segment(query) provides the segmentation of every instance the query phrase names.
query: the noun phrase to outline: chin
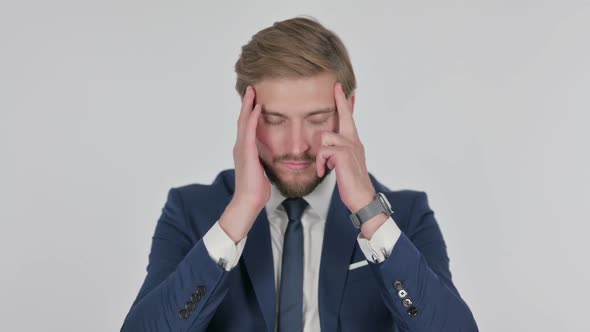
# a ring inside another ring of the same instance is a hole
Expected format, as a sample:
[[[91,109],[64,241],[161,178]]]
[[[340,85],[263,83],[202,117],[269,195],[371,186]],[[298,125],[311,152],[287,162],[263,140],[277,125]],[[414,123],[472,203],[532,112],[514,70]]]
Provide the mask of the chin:
[[[288,198],[301,197],[305,196],[312,192],[323,180],[328,175],[331,170],[327,167],[325,173],[322,177],[318,177],[313,162],[308,168],[301,170],[290,170],[280,167],[271,167],[264,161],[260,159],[264,169],[270,182],[276,186],[283,196]]]

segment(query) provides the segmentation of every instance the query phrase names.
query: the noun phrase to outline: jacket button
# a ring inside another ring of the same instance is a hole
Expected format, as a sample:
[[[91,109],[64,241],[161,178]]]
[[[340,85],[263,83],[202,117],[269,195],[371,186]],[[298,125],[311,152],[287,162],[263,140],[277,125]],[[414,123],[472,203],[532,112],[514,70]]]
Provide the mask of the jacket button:
[[[408,297],[402,300],[403,307],[408,308],[413,305],[413,304],[412,300]]]
[[[404,288],[402,282],[398,280],[397,280],[393,282],[393,285],[394,289],[398,290],[398,291]]]
[[[193,311],[195,308],[195,303],[194,303],[191,301],[190,301],[186,303],[185,308],[185,309],[189,311]]]
[[[202,296],[203,295],[205,294],[206,289],[203,285],[199,285],[196,290],[195,293],[196,293]]]
[[[398,296],[401,298],[405,298],[407,295],[407,291],[403,289],[401,289],[400,291],[399,289]]]
[[[201,295],[196,292],[196,291],[192,294],[191,298],[193,303],[198,303],[201,299]]]
[[[185,319],[189,318],[190,314],[191,313],[187,310],[185,309],[181,309],[183,310],[180,310],[179,314],[181,319]]]
[[[413,317],[417,315],[418,311],[415,306],[411,306],[408,310],[408,314]]]

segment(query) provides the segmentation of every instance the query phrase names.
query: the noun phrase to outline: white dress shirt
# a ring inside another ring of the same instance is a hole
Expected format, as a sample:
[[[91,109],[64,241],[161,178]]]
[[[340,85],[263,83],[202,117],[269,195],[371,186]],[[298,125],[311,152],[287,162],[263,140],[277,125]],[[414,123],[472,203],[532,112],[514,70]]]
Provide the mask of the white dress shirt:
[[[303,197],[309,205],[303,213],[301,220],[303,229],[304,251],[303,310],[303,332],[309,332],[320,331],[320,324],[318,302],[319,272],[325,224],[333,191],[336,183],[336,173],[334,169],[309,195]],[[285,198],[274,184],[271,184],[271,196],[265,207],[269,223],[272,244],[277,310],[276,314],[278,315],[278,310],[282,253],[284,235],[288,222],[288,218],[282,203]],[[217,223],[203,236],[203,240],[209,254],[214,261],[219,262],[228,271],[236,266],[244,248],[247,236],[236,245]],[[381,262],[389,256],[401,233],[394,221],[389,217],[383,225],[375,232],[370,240],[365,239],[360,232],[357,240],[362,251],[367,259],[376,263]],[[341,222],[351,222],[350,218]]]

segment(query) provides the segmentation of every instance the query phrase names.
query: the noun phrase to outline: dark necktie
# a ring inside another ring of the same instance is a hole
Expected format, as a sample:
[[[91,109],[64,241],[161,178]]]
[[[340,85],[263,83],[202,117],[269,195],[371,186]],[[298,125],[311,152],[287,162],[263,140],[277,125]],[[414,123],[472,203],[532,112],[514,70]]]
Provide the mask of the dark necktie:
[[[301,221],[301,217],[308,203],[302,198],[288,198],[283,201],[282,205],[284,206],[288,216],[288,225],[284,236],[282,260],[279,305],[279,317],[278,332],[301,332],[303,329],[303,315],[302,311],[303,305],[303,231]]]

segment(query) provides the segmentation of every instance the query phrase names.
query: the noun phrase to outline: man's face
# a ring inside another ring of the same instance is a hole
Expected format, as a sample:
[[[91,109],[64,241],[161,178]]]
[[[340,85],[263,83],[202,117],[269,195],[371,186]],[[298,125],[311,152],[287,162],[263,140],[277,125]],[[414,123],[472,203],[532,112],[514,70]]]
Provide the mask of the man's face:
[[[266,79],[253,85],[256,93],[255,102],[262,106],[262,111],[257,128],[257,144],[260,160],[270,181],[275,184],[285,197],[302,197],[312,192],[331,170],[324,165],[326,171],[322,178],[318,177],[315,164],[316,154],[321,144],[321,131],[338,132],[338,115],[334,96],[335,76],[331,73],[323,73],[312,77],[298,78]]]

